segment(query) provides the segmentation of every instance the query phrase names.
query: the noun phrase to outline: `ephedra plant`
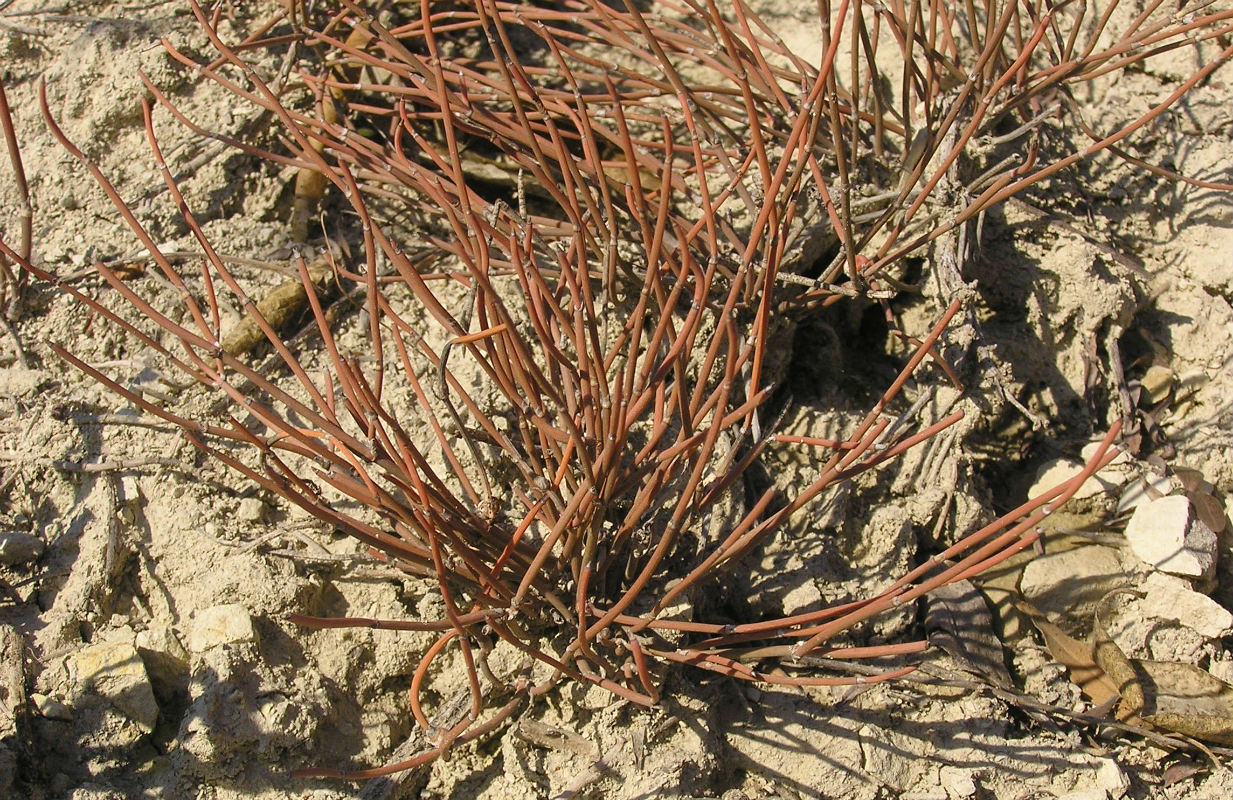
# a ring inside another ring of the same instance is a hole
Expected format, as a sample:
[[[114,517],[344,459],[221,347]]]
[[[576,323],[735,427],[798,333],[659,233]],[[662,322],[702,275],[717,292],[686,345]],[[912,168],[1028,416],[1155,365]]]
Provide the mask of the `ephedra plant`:
[[[410,761],[346,775],[369,776],[422,764],[493,727],[564,679],[597,685],[641,706],[659,703],[664,665],[684,664],[745,680],[804,686],[895,678],[911,666],[855,678],[817,665],[922,652],[921,640],[860,648],[843,638],[856,625],[944,584],[976,574],[1032,543],[1036,524],[1113,456],[1114,430],[1083,474],[960,540],[869,597],[790,616],[752,620],[708,619],[696,598],[804,507],[956,423],[963,411],[906,401],[927,380],[961,381],[939,344],[964,297],[956,295],[920,339],[901,334],[908,348],[897,378],[839,440],[779,435],[782,324],[855,296],[893,298],[905,256],[954,257],[977,218],[1000,201],[1102,149],[1133,159],[1126,143],[1232,55],[1233,12],[1207,2],[1099,4],[1001,0],[817,4],[815,55],[796,54],[744,3],[706,3],[355,3],[292,3],[244,41],[225,41],[215,12],[191,5],[215,53],[195,59],[165,44],[172,58],[277,121],[278,148],[205,131],[150,81],[144,121],[153,159],[203,255],[191,269],[164,254],[105,175],[61,131],[43,95],[50,130],[92,173],[175,291],[171,298],[97,265],[126,312],[66,284],[60,285],[172,367],[230,403],[230,415],[202,420],[142,396],[55,344],[58,354],[143,409],[177,425],[191,441],[260,485],[436,587],[445,612],[439,620],[295,619],[308,627],[363,625],[438,633],[412,678],[411,709],[433,744]],[[270,303],[251,298],[245,279],[193,216],[164,157],[154,110],[160,107],[189,129],[298,172],[292,226],[298,239],[326,231],[349,240],[316,260],[295,259],[299,301],[315,335],[293,339]],[[1075,87],[1177,48],[1214,40],[1225,47],[1148,112],[1102,132],[1087,124]],[[748,488],[747,472],[776,440],[809,446],[817,460],[810,483],[791,496]],[[447,647],[459,652],[470,686],[467,712],[438,730],[422,700],[434,662]],[[21,245],[0,244],[7,271],[58,283]],[[247,60],[250,53],[289,49],[290,72],[264,76]],[[495,648],[524,653],[526,668],[499,676],[490,661]],[[247,335],[223,330],[224,305],[243,308]],[[340,291],[363,311],[337,318],[328,304]],[[1091,136],[1082,150],[1059,149],[1067,128]],[[274,352],[274,367],[249,352],[253,341]]]

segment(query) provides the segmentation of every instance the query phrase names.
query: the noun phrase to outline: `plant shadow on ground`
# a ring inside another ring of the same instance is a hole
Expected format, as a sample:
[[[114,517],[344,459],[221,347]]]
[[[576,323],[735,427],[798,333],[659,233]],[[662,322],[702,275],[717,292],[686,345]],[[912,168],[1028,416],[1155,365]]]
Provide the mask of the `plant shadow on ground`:
[[[946,704],[957,700],[906,694],[886,686],[868,702],[862,698],[826,705],[803,693],[772,690],[763,692],[751,703],[738,685],[717,689],[721,733],[727,744],[725,759],[732,768],[756,774],[803,797],[826,796],[853,796],[874,791],[898,792],[928,788],[930,771],[945,767],[980,772],[996,764],[1000,780],[1022,781],[1024,788],[1036,782],[1045,789],[1054,773],[1096,770],[1076,763],[1074,743],[1058,735],[1054,740],[1024,731],[1000,704],[993,703],[974,719],[913,719],[913,706],[923,703]]]
[[[82,788],[105,789],[129,796],[186,797],[208,787],[247,796],[276,792],[291,796],[315,782],[290,777],[290,765],[350,762],[364,747],[361,704],[343,687],[326,677],[317,684],[323,697],[305,703],[296,711],[326,719],[309,739],[297,739],[294,718],[280,731],[279,702],[285,695],[246,665],[253,656],[236,651],[214,656],[236,672],[228,675],[202,662],[179,688],[156,684],[161,716],[153,732],[132,742],[117,742],[117,728],[129,724],[109,701],[75,713],[72,722],[36,718],[32,731],[33,744],[18,770],[31,800],[56,800]],[[311,668],[296,641],[269,623],[258,626],[265,640],[257,659],[276,646],[284,658],[301,669]],[[336,797],[357,796],[363,785],[319,781],[319,788],[336,790]]]

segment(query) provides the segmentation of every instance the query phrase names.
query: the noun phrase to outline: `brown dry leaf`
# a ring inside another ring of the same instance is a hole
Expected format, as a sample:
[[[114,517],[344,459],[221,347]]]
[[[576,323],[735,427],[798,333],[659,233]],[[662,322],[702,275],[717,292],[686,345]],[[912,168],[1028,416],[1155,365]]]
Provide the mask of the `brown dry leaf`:
[[[1194,763],[1187,762],[1172,764],[1166,769],[1163,778],[1163,787],[1169,787],[1188,779],[1204,771],[1205,767]]]
[[[1142,598],[1142,593],[1127,589],[1118,589],[1108,593],[1101,598],[1095,610],[1092,637],[1092,658],[1118,692],[1122,699],[1117,712],[1117,719],[1124,721],[1131,721],[1145,708],[1146,700],[1139,673],[1134,665],[1108,633],[1102,619],[1107,611],[1107,605],[1111,599],[1124,594]]]
[[[1223,505],[1211,493],[1201,492],[1187,492],[1187,496],[1195,508],[1198,519],[1216,534],[1222,533],[1227,526],[1228,522]]]
[[[1159,729],[1221,744],[1233,745],[1233,687],[1193,664],[1142,660],[1134,662],[1145,677],[1143,683],[1149,688],[1154,712],[1145,715],[1143,719]]]
[[[1097,707],[1119,700],[1117,718],[1125,723],[1233,746],[1233,688],[1195,665],[1128,658],[1108,634],[1102,619],[1110,599],[1120,594],[1140,594],[1123,588],[1108,594],[1099,602],[1095,617],[1091,644],[1084,643],[1066,634],[1029,603],[1022,601],[1017,605],[1032,621],[1044,639],[1053,658],[1068,669],[1071,679]]]
[[[1172,469],[1173,474],[1181,484],[1184,490],[1188,492],[1200,492],[1210,489],[1210,484],[1208,484],[1200,471],[1189,467],[1179,466],[1175,465]]]
[[[1117,686],[1097,664],[1094,658],[1092,645],[1073,638],[1047,619],[1045,615],[1025,600],[1020,600],[1015,606],[1028,617],[1044,639],[1047,648],[1055,661],[1067,668],[1071,680],[1097,707],[1116,702],[1120,697]]]
[[[282,331],[308,307],[308,299],[305,287],[298,278],[280,284],[272,289],[256,303],[256,309],[275,331]],[[233,356],[243,355],[266,339],[265,333],[252,317],[245,315],[222,339],[222,350]],[[334,274],[326,259],[318,259],[308,266],[309,275],[315,286],[324,293],[328,293],[331,286],[329,280]]]
[[[1194,507],[1197,517],[1201,521],[1216,534],[1223,532],[1228,522],[1223,504],[1214,495],[1214,487],[1203,475],[1200,471],[1188,467],[1174,466],[1172,470],[1174,475],[1182,485],[1184,492]]]

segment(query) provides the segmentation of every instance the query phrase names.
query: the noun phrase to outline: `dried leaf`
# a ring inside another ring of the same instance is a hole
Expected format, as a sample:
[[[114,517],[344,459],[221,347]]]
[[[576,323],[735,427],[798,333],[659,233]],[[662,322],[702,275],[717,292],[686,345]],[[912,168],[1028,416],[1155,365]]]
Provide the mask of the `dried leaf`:
[[[1126,589],[1118,589],[1108,593],[1100,600],[1095,611],[1092,638],[1093,659],[1123,699],[1117,710],[1117,719],[1125,721],[1133,719],[1145,708],[1146,700],[1139,673],[1132,662],[1109,635],[1103,621],[1104,614],[1111,599],[1124,594],[1142,598],[1142,593]]]
[[[308,307],[308,299],[305,287],[298,278],[280,284],[272,289],[256,303],[256,309],[275,331],[282,331]],[[245,315],[222,339],[222,349],[233,357],[244,354],[266,339],[265,333],[252,317]],[[332,284],[327,280],[334,275],[325,259],[319,259],[308,267],[309,276],[318,289],[327,294]]]
[[[1043,636],[1053,658],[1068,668],[1071,679],[1096,705],[1111,705],[1120,697],[1117,718],[1127,723],[1233,746],[1233,687],[1194,665],[1128,658],[1108,633],[1103,620],[1111,599],[1121,594],[1142,595],[1123,589],[1108,593],[1098,604],[1093,626],[1092,643],[1088,645],[1067,635],[1026,601],[1019,604]]]
[[[1176,763],[1169,766],[1165,771],[1163,777],[1163,786],[1168,787],[1192,777],[1204,770],[1204,766],[1191,762],[1184,763]]]
[[[966,667],[999,688],[1008,688],[1013,685],[1003,659],[1002,645],[994,632],[993,618],[984,596],[969,580],[963,580],[935,589],[928,597],[925,624],[931,643],[940,647]]]
[[[1197,517],[1205,525],[1216,534],[1223,532],[1228,523],[1224,508],[1220,502],[1210,493],[1193,491],[1186,494],[1195,509]]]
[[[1149,701],[1154,713],[1144,714],[1144,720],[1163,730],[1221,744],[1233,745],[1233,687],[1195,665],[1170,662],[1143,660],[1135,663],[1145,678],[1142,683],[1149,689]]]
[[[1187,492],[1198,492],[1202,491],[1209,486],[1200,471],[1189,467],[1174,466],[1172,472]]]
[[[1054,660],[1067,668],[1071,680],[1095,706],[1101,706],[1115,702],[1120,698],[1116,685],[1094,661],[1092,645],[1073,638],[1047,619],[1039,610],[1024,600],[1015,605],[1029,617],[1045,641],[1046,646]]]

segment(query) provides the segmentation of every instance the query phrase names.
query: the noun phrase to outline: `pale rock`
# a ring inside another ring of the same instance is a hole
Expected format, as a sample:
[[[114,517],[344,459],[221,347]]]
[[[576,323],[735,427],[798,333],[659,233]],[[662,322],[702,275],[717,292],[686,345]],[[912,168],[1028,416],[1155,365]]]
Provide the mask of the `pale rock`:
[[[1097,788],[1107,793],[1110,800],[1120,800],[1126,793],[1130,786],[1130,781],[1115,759],[1107,757],[1098,759],[1098,765],[1096,771],[1096,784]]]
[[[1132,551],[1143,561],[1161,571],[1192,577],[1201,577],[1210,573],[1215,564],[1217,539],[1214,533],[1193,515],[1190,501],[1183,495],[1172,495],[1147,502],[1138,506],[1126,527],[1125,536]]]
[[[66,722],[71,722],[73,718],[72,709],[62,702],[41,693],[31,693],[29,697],[39,715],[47,719]]]
[[[1170,476],[1154,475],[1134,479],[1124,486],[1116,508],[1117,514],[1122,514],[1132,511],[1140,505],[1153,499],[1169,495],[1176,489],[1175,482]]]
[[[232,644],[252,643],[256,641],[256,634],[250,614],[245,607],[239,604],[226,604],[208,608],[197,614],[188,636],[188,649],[195,653],[202,653],[215,647]]]
[[[128,505],[139,505],[142,499],[138,481],[136,477],[132,475],[125,475],[121,478],[120,485],[120,493],[122,501]]]
[[[152,732],[158,716],[158,706],[143,662],[134,646],[126,642],[118,641],[90,645],[77,652],[71,659],[71,673],[75,675],[78,692],[82,695],[97,695],[126,716],[146,733]]]
[[[45,546],[43,541],[39,537],[19,531],[0,532],[0,564],[11,566],[32,562],[42,554]]]
[[[173,686],[183,682],[188,670],[188,653],[170,625],[158,623],[136,634],[135,643],[152,680],[163,687]]]
[[[252,522],[259,522],[264,518],[266,509],[265,505],[259,498],[243,498],[240,503],[237,510],[237,516],[241,521]]]
[[[1090,619],[1097,603],[1109,592],[1125,586],[1127,579],[1116,550],[1097,545],[1079,547],[1038,557],[1026,565],[1019,583],[1020,593],[1046,614],[1063,614],[1079,619]]]
[[[966,800],[975,796],[978,788],[975,779],[978,773],[974,770],[950,766],[943,766],[940,772],[940,782],[949,800]]]
[[[1119,450],[1104,469],[1114,471],[1123,472],[1134,463],[1131,457],[1125,450]],[[1086,463],[1094,459],[1101,446],[1102,442],[1094,440],[1083,446],[1080,453],[1080,458]]]
[[[1036,478],[1028,492],[1029,499],[1037,497],[1080,474],[1085,467],[1085,463],[1074,459],[1064,458],[1057,458],[1041,466],[1037,472]],[[1079,487],[1072,499],[1081,500],[1114,490],[1117,484],[1098,474],[1090,477]]]
[[[1141,607],[1147,615],[1177,622],[1209,638],[1220,638],[1233,629],[1233,614],[1207,595],[1195,591],[1186,580],[1159,573],[1151,573],[1139,588],[1145,592]]]
[[[1164,365],[1151,365],[1139,382],[1147,393],[1149,402],[1154,405],[1165,399],[1173,387],[1175,379],[1173,371]]]

